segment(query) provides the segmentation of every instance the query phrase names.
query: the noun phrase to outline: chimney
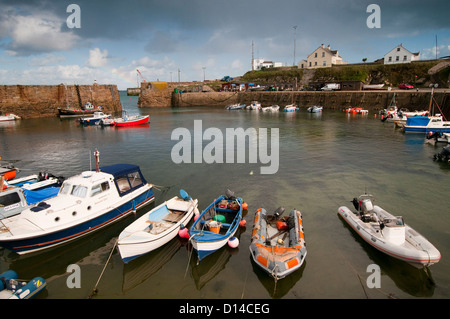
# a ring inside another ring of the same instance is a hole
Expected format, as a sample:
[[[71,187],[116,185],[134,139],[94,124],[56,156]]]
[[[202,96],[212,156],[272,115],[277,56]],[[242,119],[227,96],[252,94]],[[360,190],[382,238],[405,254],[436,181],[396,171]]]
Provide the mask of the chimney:
[[[324,48],[324,44],[321,44],[321,47]]]
[[[328,44],[327,49],[331,50],[330,45],[329,46]]]

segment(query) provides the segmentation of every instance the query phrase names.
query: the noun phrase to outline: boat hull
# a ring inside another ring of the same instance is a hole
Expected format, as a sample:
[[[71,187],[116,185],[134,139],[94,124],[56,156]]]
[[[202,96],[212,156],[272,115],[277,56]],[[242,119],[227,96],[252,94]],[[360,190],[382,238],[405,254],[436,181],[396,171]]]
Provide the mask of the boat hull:
[[[64,109],[58,108],[58,113],[60,117],[60,118],[77,117],[85,117],[90,116],[94,114],[94,112],[98,111],[98,109],[81,110],[71,109]]]
[[[235,235],[242,217],[242,209],[243,199],[238,197],[233,200],[228,200],[225,196],[221,196],[213,202],[204,210],[191,227],[189,231],[190,239],[191,242],[198,255],[199,261],[226,245],[229,239]],[[223,226],[228,228],[225,233],[219,233],[215,232],[210,228],[206,228],[205,224],[211,220],[207,217],[210,210],[215,208],[216,212],[227,214],[234,214],[233,219],[227,223],[222,223]],[[230,203],[235,200],[239,206],[238,210],[230,209],[221,209],[216,207],[222,201],[227,201]]]
[[[441,255],[439,251],[429,242],[425,238],[406,224],[405,241],[403,244],[394,244],[383,238],[382,232],[371,231],[367,224],[362,221],[358,216],[345,206],[340,206],[337,212],[359,236],[367,243],[378,250],[392,257],[406,262],[418,268],[421,268],[432,265],[440,261]],[[378,206],[374,205],[374,212],[382,215],[394,217],[382,209]]]
[[[177,236],[180,229],[181,225],[187,225],[197,210],[198,200],[193,200],[190,202],[186,202],[184,214],[176,223],[172,223],[163,219],[163,216],[157,216],[164,206],[171,208],[171,201],[165,202],[146,213],[123,230],[119,236],[118,245],[118,249],[123,261],[127,263],[134,259],[150,252],[166,244]],[[152,234],[148,228],[151,222],[164,223],[163,227],[169,227],[160,233]],[[183,201],[177,197],[171,200],[173,201]]]
[[[152,185],[147,185],[147,187],[142,187],[136,192],[134,197],[121,204],[117,207],[111,207],[111,209],[86,221],[70,227],[40,234],[34,234],[32,233],[28,236],[23,236],[20,238],[15,238],[14,236],[1,238],[0,245],[21,255],[38,251],[64,244],[88,235],[109,225],[120,220],[130,214],[137,209],[151,203],[154,199],[154,195]],[[8,228],[3,228],[1,232],[8,232]]]
[[[149,122],[149,116],[147,115],[137,120],[123,121],[115,121],[115,126],[118,127],[124,127],[141,125],[146,124]]]
[[[300,268],[305,260],[307,253],[301,213],[296,210],[292,210],[289,215],[289,228],[279,231],[278,227],[273,227],[268,221],[267,215],[265,209],[259,208],[255,215],[254,224],[252,232],[252,239],[249,248],[254,262],[271,276],[276,279],[282,279]]]

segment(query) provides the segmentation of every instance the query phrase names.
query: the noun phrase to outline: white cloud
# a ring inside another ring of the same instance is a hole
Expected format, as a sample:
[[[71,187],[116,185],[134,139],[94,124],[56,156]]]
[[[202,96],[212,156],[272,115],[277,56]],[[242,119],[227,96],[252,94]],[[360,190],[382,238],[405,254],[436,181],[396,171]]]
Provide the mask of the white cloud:
[[[31,55],[45,52],[60,51],[66,51],[72,49],[81,42],[80,38],[74,33],[70,32],[62,32],[61,27],[64,22],[59,18],[53,15],[44,13],[38,13],[34,15],[29,15],[25,16],[15,15],[11,14],[4,14],[0,17],[2,21],[0,27],[2,35],[11,38],[11,42],[7,44],[5,52],[11,56]]]
[[[89,54],[88,65],[92,67],[102,67],[107,65],[108,63],[108,52],[106,49],[102,51],[98,48],[96,48],[92,50],[89,50]]]
[[[436,49],[436,47],[428,48],[423,49],[423,52],[421,54],[421,59],[425,59],[423,60],[430,59],[435,59],[436,57],[436,50],[437,48],[437,57],[439,58],[441,57],[450,55],[450,45],[444,44],[446,45],[439,45]]]

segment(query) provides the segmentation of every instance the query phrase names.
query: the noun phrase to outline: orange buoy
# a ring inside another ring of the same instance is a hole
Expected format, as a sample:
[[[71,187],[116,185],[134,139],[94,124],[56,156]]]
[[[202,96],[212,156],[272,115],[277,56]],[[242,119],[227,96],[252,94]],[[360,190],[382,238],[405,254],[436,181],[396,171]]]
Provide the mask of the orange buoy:
[[[245,211],[246,210],[248,209],[248,205],[245,201],[242,205],[242,207]]]

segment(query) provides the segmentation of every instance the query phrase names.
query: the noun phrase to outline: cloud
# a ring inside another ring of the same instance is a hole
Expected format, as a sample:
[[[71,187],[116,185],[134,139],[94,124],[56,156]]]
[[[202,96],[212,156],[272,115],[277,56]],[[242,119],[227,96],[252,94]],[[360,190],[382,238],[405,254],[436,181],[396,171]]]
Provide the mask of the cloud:
[[[89,54],[88,65],[95,68],[96,67],[102,67],[107,65],[109,57],[108,56],[108,52],[106,49],[102,51],[98,48],[94,48],[93,50],[89,50]]]
[[[435,59],[436,57],[436,48],[437,50],[437,57],[439,58],[445,56],[449,56],[450,54],[450,45],[444,44],[446,45],[440,45],[436,47],[428,48],[423,49],[423,52],[421,54],[421,59]]]
[[[80,44],[81,40],[77,35],[71,32],[62,32],[61,27],[63,23],[62,19],[50,13],[39,13],[31,15],[20,15],[10,10],[5,10],[0,17],[0,35],[10,40],[6,45],[6,53],[11,56],[27,56],[35,54],[45,53],[57,51],[67,51]]]

